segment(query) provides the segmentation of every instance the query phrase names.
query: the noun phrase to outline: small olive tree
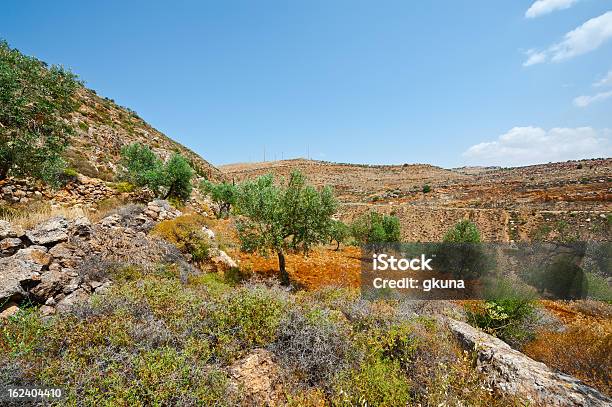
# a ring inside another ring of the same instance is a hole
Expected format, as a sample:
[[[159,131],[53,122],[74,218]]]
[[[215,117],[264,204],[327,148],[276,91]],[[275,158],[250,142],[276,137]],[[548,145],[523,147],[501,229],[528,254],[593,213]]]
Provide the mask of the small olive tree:
[[[57,183],[65,164],[62,158],[62,154],[68,145],[74,130],[66,118],[80,106],[74,95],[80,84],[75,75],[59,66],[48,67],[45,63],[33,57],[27,56],[15,49],[11,49],[6,41],[0,41],[0,180],[10,175],[29,176],[41,179],[53,184]]]
[[[183,156],[178,153],[173,154],[165,164],[148,146],[134,143],[121,149],[121,163],[122,169],[119,174],[119,178],[140,187],[148,187],[158,198],[171,199],[176,199],[182,202],[186,201],[191,195],[192,187],[191,182],[194,172],[189,163]]]
[[[333,220],[331,224],[329,232],[329,237],[331,242],[336,242],[336,247],[335,251],[338,251],[342,243],[346,242],[350,235],[350,230],[349,226],[342,222],[338,220]]]
[[[307,254],[313,245],[327,241],[332,221],[332,217],[338,205],[329,186],[319,190],[306,184],[306,179],[300,172],[294,171],[285,185],[275,185],[272,175],[263,176],[253,181],[247,181],[239,185],[236,202],[236,211],[240,216],[236,223],[243,250],[249,252],[258,252],[265,255],[273,251],[278,257],[281,283],[287,286],[290,282],[286,267],[285,255],[288,250],[299,251]]]
[[[237,187],[233,183],[225,182],[226,181],[216,184],[212,183],[204,179],[201,184],[201,189],[205,192],[209,194],[212,200],[217,206],[217,207],[213,209],[217,218],[224,218],[229,215],[232,207],[236,202],[238,191]]]

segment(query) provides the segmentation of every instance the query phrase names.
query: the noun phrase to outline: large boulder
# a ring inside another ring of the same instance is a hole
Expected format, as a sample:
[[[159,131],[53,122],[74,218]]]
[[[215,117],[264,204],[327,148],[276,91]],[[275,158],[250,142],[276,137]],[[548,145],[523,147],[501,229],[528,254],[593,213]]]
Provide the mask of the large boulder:
[[[537,405],[554,406],[612,406],[612,400],[596,390],[586,385],[577,379],[568,375],[554,371],[545,365],[530,358],[518,351],[513,349],[506,343],[466,323],[449,319],[448,326],[464,347],[477,353],[477,367],[485,376],[490,386],[504,393],[524,398]]]
[[[12,301],[19,301],[25,297],[29,288],[34,286],[39,282],[42,265],[31,262],[13,258],[0,258],[0,303]]]
[[[53,217],[35,227],[35,229],[26,231],[26,235],[31,242],[36,245],[51,245],[68,240],[69,236],[69,223],[64,217]]]

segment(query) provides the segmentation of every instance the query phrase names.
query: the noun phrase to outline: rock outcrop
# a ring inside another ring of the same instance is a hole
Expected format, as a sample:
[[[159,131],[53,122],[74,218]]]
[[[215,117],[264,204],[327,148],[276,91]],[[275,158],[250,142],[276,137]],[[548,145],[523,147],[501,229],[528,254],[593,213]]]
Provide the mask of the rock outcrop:
[[[450,329],[465,348],[476,353],[477,368],[487,377],[488,385],[500,392],[524,398],[537,405],[552,406],[588,406],[592,407],[612,405],[612,400],[604,395],[573,377],[552,370],[544,364],[536,361],[513,349],[507,344],[499,339],[485,333],[469,324],[451,319],[447,321]]]
[[[250,354],[234,363],[229,369],[230,376],[232,380],[231,386],[235,388],[241,388],[246,396],[249,405],[276,405],[281,398],[282,394],[279,377],[280,370],[274,359],[274,355],[270,351],[263,349],[255,349]]]
[[[70,220],[62,217],[53,217],[29,230],[23,231],[6,221],[0,221],[0,313],[14,307],[15,303],[27,298],[44,305],[40,311],[45,315],[54,314],[56,309],[64,309],[96,292],[105,292],[111,283],[106,275],[102,275],[96,271],[103,269],[107,262],[124,256],[142,262],[142,258],[156,254],[160,257],[174,255],[168,247],[159,247],[160,243],[147,240],[146,232],[158,221],[178,217],[181,213],[165,201],[157,200],[150,203],[147,207],[134,205],[124,207],[93,225],[85,216]],[[140,244],[149,245],[153,254],[149,254]],[[2,313],[8,316],[13,311]]]

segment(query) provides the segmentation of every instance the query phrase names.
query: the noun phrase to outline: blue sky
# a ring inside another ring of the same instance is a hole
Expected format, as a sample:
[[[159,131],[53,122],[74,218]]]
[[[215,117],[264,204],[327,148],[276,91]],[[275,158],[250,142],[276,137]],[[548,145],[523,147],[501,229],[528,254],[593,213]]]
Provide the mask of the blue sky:
[[[265,1],[49,1],[4,1],[0,18],[0,35],[16,48],[51,63],[58,63],[73,69],[93,90],[137,111],[149,123],[216,164],[262,160],[265,147],[267,159],[304,156],[331,161],[371,163],[428,163],[448,167],[476,164],[515,165],[598,156],[611,156],[612,108],[612,0],[555,0],[523,1]]]

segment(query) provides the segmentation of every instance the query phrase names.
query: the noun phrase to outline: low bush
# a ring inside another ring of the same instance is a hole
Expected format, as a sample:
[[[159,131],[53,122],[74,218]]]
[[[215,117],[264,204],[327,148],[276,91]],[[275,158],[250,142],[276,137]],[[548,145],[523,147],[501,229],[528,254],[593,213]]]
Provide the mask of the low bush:
[[[485,301],[476,305],[472,304],[467,311],[468,322],[482,329],[489,334],[496,336],[515,347],[519,347],[526,342],[533,338],[535,333],[529,328],[530,324],[530,319],[534,317],[534,305],[532,300],[520,298],[505,298]]]
[[[277,332],[286,303],[285,297],[276,291],[259,287],[252,289],[237,289],[222,295],[220,299],[212,301],[203,311],[202,322],[198,331],[209,340],[215,356],[220,361],[228,363],[245,354],[251,349],[268,345],[276,339]]]
[[[151,234],[155,236],[158,236],[175,245],[181,252],[189,254],[194,262],[200,262],[208,258],[211,243],[209,238],[202,230],[206,223],[205,218],[197,214],[187,214],[171,220],[166,220],[161,222],[154,227]]]
[[[359,369],[346,371],[337,378],[334,384],[334,392],[332,400],[332,405],[345,406],[403,406],[408,405],[411,399],[411,388],[398,363],[389,360],[373,359],[362,364]]]
[[[287,369],[292,372],[304,383],[309,386],[328,386],[331,380],[335,374],[348,366],[348,354],[350,347],[350,326],[340,313],[324,309],[315,309],[309,310],[295,308],[290,310],[280,322],[276,340],[271,347],[272,351],[278,356],[281,364]]]

